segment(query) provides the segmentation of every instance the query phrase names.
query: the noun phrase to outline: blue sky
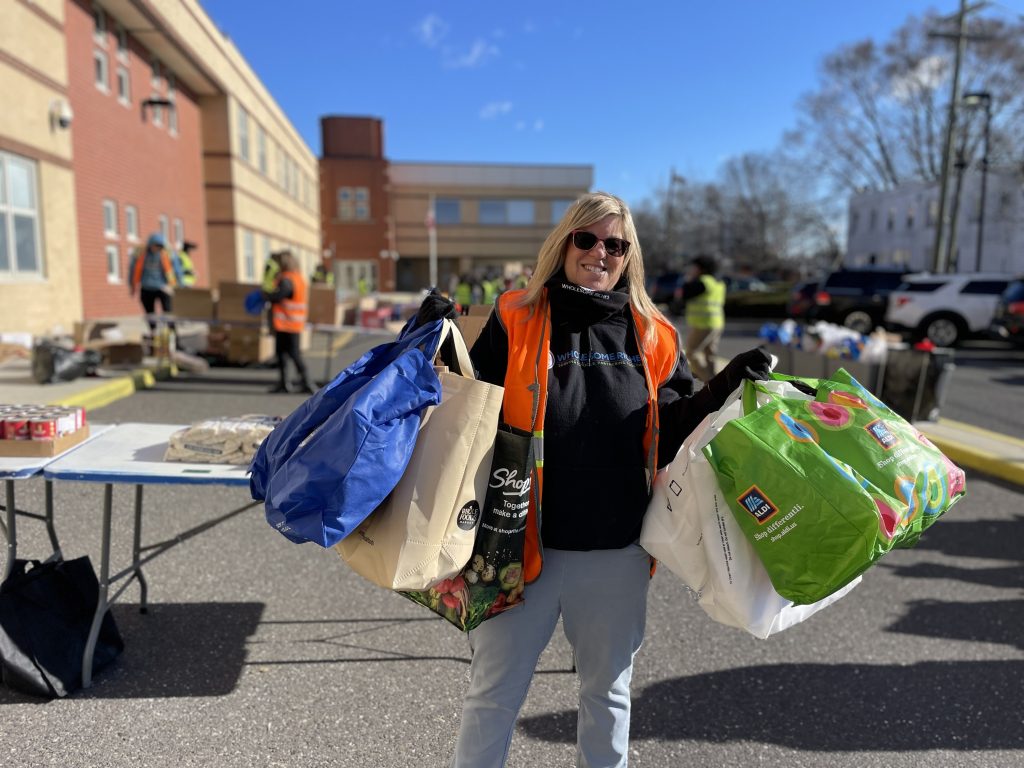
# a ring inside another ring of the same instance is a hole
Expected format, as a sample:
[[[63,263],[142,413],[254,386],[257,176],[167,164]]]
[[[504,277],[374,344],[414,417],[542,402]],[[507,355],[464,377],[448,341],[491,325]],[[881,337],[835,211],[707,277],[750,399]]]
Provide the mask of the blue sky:
[[[518,0],[514,2],[379,0],[372,2],[293,0],[286,4],[261,0],[200,0],[211,18],[235,43],[316,154],[320,153],[319,117],[325,114],[371,115],[385,120],[385,154],[393,161],[455,162],[580,163],[594,166],[595,188],[617,193],[634,206],[666,184],[671,168],[690,179],[713,180],[723,159],[746,152],[770,150],[796,122],[799,95],[815,87],[820,60],[841,45],[870,37],[880,42],[907,19],[932,7],[953,14],[958,0],[674,0],[588,3]],[[983,13],[1014,16],[1024,13],[1024,0],[1002,0]]]

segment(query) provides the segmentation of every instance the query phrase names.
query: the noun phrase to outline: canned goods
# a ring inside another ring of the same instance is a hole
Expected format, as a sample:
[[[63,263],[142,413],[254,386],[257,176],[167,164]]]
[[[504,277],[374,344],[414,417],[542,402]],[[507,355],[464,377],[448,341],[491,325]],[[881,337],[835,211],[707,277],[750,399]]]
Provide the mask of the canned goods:
[[[59,422],[60,416],[51,413],[49,414],[40,414],[33,417],[30,421],[31,440],[55,440],[58,436]]]
[[[2,423],[3,438],[10,440],[27,440],[31,438],[31,429],[29,419],[25,416],[13,414],[6,415]]]

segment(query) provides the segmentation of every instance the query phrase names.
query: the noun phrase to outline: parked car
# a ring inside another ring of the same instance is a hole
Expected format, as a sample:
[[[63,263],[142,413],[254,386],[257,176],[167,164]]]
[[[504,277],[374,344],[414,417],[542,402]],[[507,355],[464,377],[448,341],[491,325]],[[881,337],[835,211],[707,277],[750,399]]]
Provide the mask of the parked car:
[[[902,284],[890,294],[885,322],[892,330],[908,333],[915,340],[928,339],[938,347],[955,347],[968,336],[987,331],[992,323],[998,301],[1013,277],[1004,273],[960,273],[944,274],[916,273],[905,276]]]
[[[886,268],[840,269],[829,274],[822,282],[814,298],[814,306],[808,310],[807,319],[811,322],[821,320],[846,326],[861,333],[869,333],[883,322],[889,293],[901,284],[905,270]]]
[[[785,309],[786,316],[798,320],[806,319],[808,312],[814,305],[819,283],[818,281],[807,281],[794,284],[791,288]]]
[[[685,278],[684,273],[676,271],[669,271],[648,279],[647,291],[653,302],[659,305],[670,305],[675,296],[677,288],[681,286]]]
[[[997,338],[1006,340],[1024,346],[1024,275],[1012,280],[1004,291],[997,304],[991,326],[991,330]]]
[[[766,282],[756,277],[742,276],[723,278],[727,286],[724,310],[727,317],[737,317],[779,318],[784,317],[791,284],[784,281]]]

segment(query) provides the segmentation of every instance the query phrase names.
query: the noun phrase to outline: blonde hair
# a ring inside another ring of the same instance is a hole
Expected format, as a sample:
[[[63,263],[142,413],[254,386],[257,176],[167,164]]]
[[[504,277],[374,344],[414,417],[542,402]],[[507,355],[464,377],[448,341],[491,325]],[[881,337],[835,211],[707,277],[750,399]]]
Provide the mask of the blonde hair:
[[[610,215],[618,218],[621,223],[623,236],[630,244],[625,260],[623,272],[627,280],[630,306],[644,319],[643,337],[648,341],[653,340],[655,334],[654,319],[667,320],[654,304],[646,292],[642,252],[634,222],[628,206],[622,199],[605,192],[600,191],[583,195],[571,205],[540,248],[536,265],[520,305],[535,308],[538,303],[546,281],[563,267],[572,231],[590,226]]]

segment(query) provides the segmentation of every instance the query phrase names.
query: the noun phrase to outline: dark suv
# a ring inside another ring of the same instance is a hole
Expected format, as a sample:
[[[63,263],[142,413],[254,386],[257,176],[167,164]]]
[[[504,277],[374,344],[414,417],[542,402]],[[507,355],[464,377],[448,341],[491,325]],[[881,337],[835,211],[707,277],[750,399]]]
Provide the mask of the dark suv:
[[[996,338],[1007,340],[1024,347],[1024,275],[1010,282],[998,303],[995,311],[991,329]]]
[[[861,333],[869,333],[882,324],[887,306],[888,295],[900,285],[905,269],[842,269],[834,271],[822,281],[814,298],[814,304],[806,314],[809,322],[821,320],[846,326]]]

